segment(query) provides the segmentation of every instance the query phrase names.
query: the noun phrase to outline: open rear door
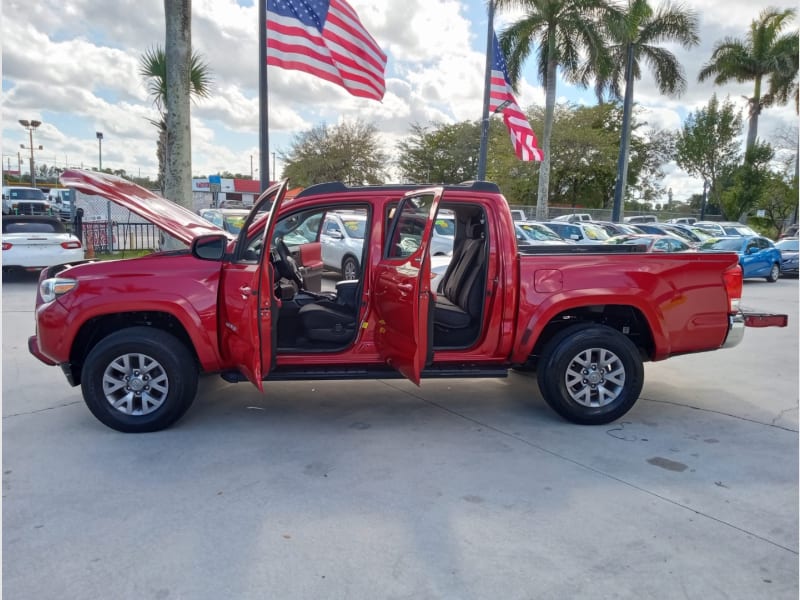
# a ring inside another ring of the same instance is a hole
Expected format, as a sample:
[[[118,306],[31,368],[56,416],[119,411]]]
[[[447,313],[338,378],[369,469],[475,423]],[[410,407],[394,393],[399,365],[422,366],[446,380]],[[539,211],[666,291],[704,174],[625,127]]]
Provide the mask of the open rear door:
[[[419,385],[422,371],[430,354],[430,343],[429,326],[432,322],[432,298],[430,290],[430,244],[433,228],[433,223],[443,192],[441,187],[407,193],[399,204],[389,228],[381,261],[375,270],[373,281],[373,297],[379,320],[376,332],[377,347],[383,359],[407,378]]]
[[[262,379],[270,369],[274,358],[275,334],[275,316],[278,302],[274,293],[274,279],[271,261],[271,242],[276,219],[288,185],[288,179],[272,186],[259,197],[241,229],[233,257],[223,268],[220,299],[221,328],[220,335],[222,352],[226,359],[237,367],[246,378],[263,391]]]

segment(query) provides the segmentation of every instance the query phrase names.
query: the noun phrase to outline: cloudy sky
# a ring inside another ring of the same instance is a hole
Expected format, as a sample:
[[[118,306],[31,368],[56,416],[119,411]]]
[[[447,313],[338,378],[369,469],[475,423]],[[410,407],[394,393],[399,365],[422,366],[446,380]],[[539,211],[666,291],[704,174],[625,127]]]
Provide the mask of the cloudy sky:
[[[37,164],[97,167],[98,160],[97,131],[103,131],[102,166],[156,177],[156,130],[148,120],[158,117],[137,68],[140,56],[149,48],[165,44],[163,0],[40,0],[36,1],[4,0],[2,27],[2,164],[16,170],[19,154],[26,173],[29,155],[27,133],[17,122],[22,119],[43,121],[34,138]],[[483,0],[350,0],[362,21],[387,54],[387,92],[382,102],[356,98],[334,85],[300,72],[269,68],[270,152],[286,151],[294,136],[316,125],[359,118],[377,125],[390,152],[397,141],[407,135],[411,125],[481,118],[487,18]],[[196,176],[225,171],[251,173],[251,159],[256,179],[259,160],[257,6],[250,0],[193,0],[192,45],[208,63],[214,76],[212,97],[192,105],[193,172]],[[685,67],[689,87],[681,98],[661,97],[648,74],[635,85],[641,118],[658,128],[678,129],[690,112],[704,106],[714,91],[744,106],[743,96],[753,93],[751,84],[721,87],[696,83],[698,70],[709,59],[714,43],[727,36],[744,37],[751,21],[767,6],[796,7],[790,0],[693,0],[700,19],[701,45],[689,51],[673,48]],[[786,130],[796,135],[797,119],[792,108],[772,108],[761,115],[759,135],[768,140]],[[700,191],[703,186],[670,164],[664,186],[673,188],[676,201]],[[545,103],[531,60],[517,97],[521,107]],[[561,101],[594,103],[593,94],[559,82],[557,93]],[[515,15],[496,14],[496,30]]]

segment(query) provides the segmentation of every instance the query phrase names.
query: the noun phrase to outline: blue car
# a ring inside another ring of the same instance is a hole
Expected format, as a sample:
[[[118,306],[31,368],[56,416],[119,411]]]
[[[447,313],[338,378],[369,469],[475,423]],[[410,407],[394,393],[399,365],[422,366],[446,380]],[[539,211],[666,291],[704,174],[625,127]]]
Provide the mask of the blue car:
[[[702,243],[699,249],[703,251],[730,251],[737,252],[739,256],[739,263],[743,269],[743,278],[756,278],[763,277],[769,282],[777,282],[781,274],[781,254],[772,241],[764,237],[757,236],[727,237],[713,238]]]

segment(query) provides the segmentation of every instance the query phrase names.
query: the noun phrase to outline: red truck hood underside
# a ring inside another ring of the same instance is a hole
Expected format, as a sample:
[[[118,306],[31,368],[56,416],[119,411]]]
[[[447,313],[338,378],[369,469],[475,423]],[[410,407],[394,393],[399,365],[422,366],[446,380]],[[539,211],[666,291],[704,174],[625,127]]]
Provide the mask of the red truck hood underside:
[[[148,190],[125,179],[109,174],[73,169],[67,169],[59,176],[62,184],[86,194],[100,196],[128,209],[132,212],[152,223],[160,229],[188,245],[197,237],[207,234],[224,234],[233,240],[233,236],[191,211]]]

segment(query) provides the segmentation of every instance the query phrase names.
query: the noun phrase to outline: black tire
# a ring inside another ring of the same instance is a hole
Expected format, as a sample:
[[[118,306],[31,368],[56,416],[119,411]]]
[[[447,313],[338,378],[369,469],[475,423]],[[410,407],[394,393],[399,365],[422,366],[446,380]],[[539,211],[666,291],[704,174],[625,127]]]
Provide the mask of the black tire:
[[[343,259],[341,271],[344,280],[356,280],[359,278],[360,272],[358,261],[352,256],[347,256]]]
[[[582,324],[573,326],[559,333],[546,345],[539,362],[537,378],[540,390],[546,402],[560,415],[573,423],[589,425],[605,424],[620,418],[631,409],[637,400],[643,386],[644,372],[641,356],[637,348],[627,337],[616,330],[603,325]]]
[[[167,332],[149,327],[131,327],[111,334],[100,341],[89,353],[82,368],[82,391],[85,402],[94,416],[104,424],[119,431],[129,433],[152,432],[169,427],[186,412],[194,400],[198,383],[198,365],[190,350],[180,341]]]
[[[780,277],[780,266],[776,263],[774,263],[771,268],[769,275],[765,278],[767,282],[774,283],[778,281]]]

